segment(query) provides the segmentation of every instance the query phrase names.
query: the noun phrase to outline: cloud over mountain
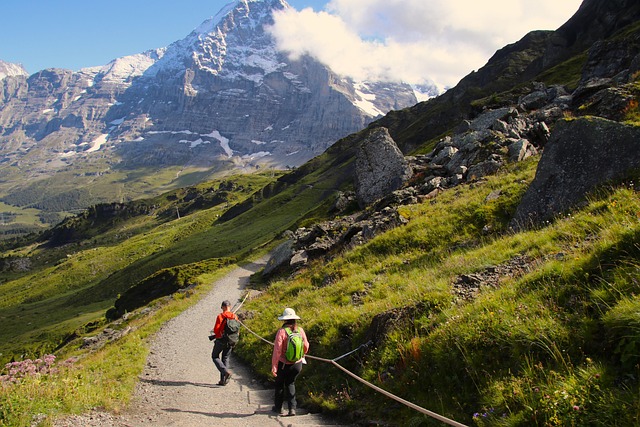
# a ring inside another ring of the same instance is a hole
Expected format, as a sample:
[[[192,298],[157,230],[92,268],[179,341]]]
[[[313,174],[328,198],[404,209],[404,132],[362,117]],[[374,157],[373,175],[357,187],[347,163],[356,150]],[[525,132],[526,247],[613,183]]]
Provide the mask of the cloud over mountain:
[[[412,83],[421,83],[428,78],[443,86],[453,85],[463,76],[484,64],[497,48],[516,41],[529,31],[536,29],[556,29],[579,8],[580,0],[517,0],[507,3],[497,0],[470,2],[462,0],[435,0],[427,2],[423,0],[332,0],[324,11],[316,12],[309,8],[299,11],[289,9],[278,13],[271,31],[281,48],[295,57],[308,53],[338,72],[359,79],[394,79]]]

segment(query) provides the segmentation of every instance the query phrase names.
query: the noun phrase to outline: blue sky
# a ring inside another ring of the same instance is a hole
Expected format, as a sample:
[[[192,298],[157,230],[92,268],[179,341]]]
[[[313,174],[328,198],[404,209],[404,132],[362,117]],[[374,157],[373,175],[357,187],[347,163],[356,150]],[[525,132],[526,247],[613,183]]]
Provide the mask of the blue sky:
[[[0,11],[3,18],[0,27],[0,59],[8,62],[22,63],[30,74],[42,69],[55,67],[75,70],[90,66],[103,65],[115,58],[165,46],[184,37],[206,19],[216,14],[229,0],[111,0],[107,1],[65,0],[2,0]],[[321,10],[326,2],[318,0],[292,0],[287,3],[298,9],[309,7]]]
[[[516,41],[529,31],[536,29],[556,29],[578,9],[581,0],[448,0],[287,0],[295,9],[278,17],[273,32],[281,48],[293,57],[305,54],[313,55],[341,74],[364,79],[387,78],[391,77],[414,83],[427,78],[443,86],[452,85],[469,72],[482,66],[495,50]],[[166,46],[184,37],[206,19],[216,14],[230,0],[112,0],[108,1],[52,0],[4,0],[0,9],[3,18],[0,27],[0,59],[8,62],[21,63],[29,73],[53,67],[77,70],[84,67],[103,65],[116,58]]]

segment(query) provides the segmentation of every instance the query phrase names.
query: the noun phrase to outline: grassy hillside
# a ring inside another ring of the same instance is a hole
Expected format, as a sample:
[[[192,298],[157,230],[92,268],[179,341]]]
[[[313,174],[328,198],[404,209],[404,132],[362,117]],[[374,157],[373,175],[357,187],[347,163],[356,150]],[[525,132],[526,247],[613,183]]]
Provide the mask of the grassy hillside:
[[[207,169],[186,167],[144,168],[133,170],[114,168],[107,159],[101,159],[101,162],[87,167],[85,173],[81,167],[73,172],[62,171],[48,177],[43,173],[34,171],[26,177],[14,167],[5,165],[0,169],[0,202],[0,215],[17,214],[15,218],[6,217],[0,225],[0,239],[13,237],[18,234],[22,235],[55,225],[65,217],[79,212],[95,204],[117,201],[122,202],[153,197],[161,193],[189,186],[230,175],[231,171],[218,168]]]
[[[216,244],[216,239],[228,239],[227,235],[233,234],[235,239],[242,238],[233,232],[233,223],[211,227],[217,218],[232,204],[241,201],[277,177],[269,173],[264,175],[239,176],[228,180],[221,180],[187,190],[179,190],[151,200],[123,205],[120,211],[106,211],[102,216],[89,213],[68,220],[52,231],[44,243],[34,242],[3,252],[3,270],[0,274],[0,317],[4,326],[0,329],[0,360],[5,361],[13,357],[37,355],[54,349],[88,323],[104,318],[105,311],[112,306],[117,296],[156,271],[178,265],[243,257],[248,248],[241,245]],[[265,243],[284,226],[274,220],[271,224],[261,224],[264,230],[275,229],[263,239],[254,238],[250,243],[258,246]],[[194,201],[206,199],[207,194],[217,194],[218,203],[213,199],[211,208],[191,211],[189,207]],[[179,248],[199,247],[199,251],[186,256]],[[190,196],[195,192],[205,196],[191,200]],[[177,214],[181,209],[183,215],[178,219]],[[244,227],[248,234],[252,227]],[[144,203],[149,209],[139,208]]]
[[[489,179],[486,183],[448,191],[431,202],[403,209],[410,224],[385,234],[327,264],[318,263],[301,275],[270,284],[264,296],[245,305],[250,315],[249,327],[269,338],[278,326],[276,318],[285,306],[293,306],[302,317],[315,356],[334,358],[372,340],[374,345],[340,362],[366,379],[414,403],[464,423],[480,425],[636,425],[640,420],[639,386],[636,377],[640,275],[640,196],[632,179],[591,196],[589,205],[538,229],[520,233],[508,232],[507,223],[534,172],[535,160]],[[440,425],[356,383],[337,370],[311,360],[299,382],[307,401],[357,418],[363,409],[370,418],[386,420],[393,425]],[[240,353],[262,374],[268,377],[270,347],[248,335]],[[486,196],[500,192],[496,200]]]

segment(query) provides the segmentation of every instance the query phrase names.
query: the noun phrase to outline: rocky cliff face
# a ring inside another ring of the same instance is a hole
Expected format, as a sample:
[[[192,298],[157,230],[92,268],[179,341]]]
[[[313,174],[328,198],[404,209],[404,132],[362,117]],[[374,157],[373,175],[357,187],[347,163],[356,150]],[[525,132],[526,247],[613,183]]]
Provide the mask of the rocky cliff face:
[[[296,166],[322,152],[339,138],[361,129],[373,119],[393,109],[399,109],[417,103],[413,90],[407,85],[384,82],[357,82],[337,76],[328,68],[308,57],[293,62],[276,50],[275,43],[268,31],[275,11],[290,7],[284,0],[239,0],[226,7],[183,39],[165,48],[117,59],[105,66],[73,71],[52,69],[39,72],[29,77],[12,66],[0,64],[0,153],[4,161],[0,166],[0,174],[18,174],[34,179],[50,177],[58,171],[79,169],[78,174],[98,174],[115,167],[130,169],[174,165],[187,165],[211,168],[250,167],[265,164],[279,167]]]

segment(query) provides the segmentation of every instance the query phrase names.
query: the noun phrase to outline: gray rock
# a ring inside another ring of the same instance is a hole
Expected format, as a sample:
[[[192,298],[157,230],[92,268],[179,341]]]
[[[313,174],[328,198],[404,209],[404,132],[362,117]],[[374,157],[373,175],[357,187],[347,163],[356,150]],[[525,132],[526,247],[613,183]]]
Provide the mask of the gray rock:
[[[422,194],[427,194],[431,192],[436,189],[441,188],[442,184],[443,184],[444,178],[442,177],[433,177],[431,178],[426,180],[421,189]]]
[[[519,100],[519,104],[526,110],[533,110],[541,108],[546,105],[549,100],[549,98],[546,91],[537,91],[527,95],[523,97]]]
[[[517,162],[522,161],[525,157],[527,153],[529,142],[525,139],[521,139],[513,143],[508,146],[508,158],[510,162]]]
[[[308,261],[309,257],[307,252],[303,250],[299,251],[296,251],[293,255],[290,261],[290,267],[296,269],[296,268],[300,268],[306,265]]]
[[[433,158],[432,164],[437,165],[444,165],[451,161],[452,157],[457,153],[458,149],[452,146],[447,146],[438,152],[438,153],[434,159]]]
[[[361,206],[368,205],[403,187],[406,182],[412,177],[413,172],[408,163],[394,141],[389,134],[387,128],[376,128],[369,133],[357,150],[355,165],[355,183],[357,199]]]
[[[506,107],[498,109],[486,111],[473,120],[470,125],[470,129],[477,131],[487,130],[491,128],[498,119],[503,121],[508,120],[509,117],[517,117],[518,113],[516,109],[511,107]]]
[[[630,171],[640,167],[640,151],[637,146],[640,139],[640,128],[598,118],[583,118],[575,120],[562,121],[557,124],[541,158],[535,177],[517,209],[512,225],[519,228],[551,219],[557,215],[584,201],[585,195],[597,186],[609,181],[623,178]]]
[[[510,129],[508,124],[502,120],[496,120],[492,127],[493,130],[500,132],[504,134],[508,134]]]
[[[467,181],[476,180],[486,176],[495,174],[499,169],[502,165],[502,163],[496,159],[490,159],[472,166],[468,168],[467,175]]]
[[[263,272],[263,276],[269,276],[281,268],[289,265],[291,260],[293,256],[293,240],[288,240],[281,244],[272,252],[271,256],[266,265]]]

